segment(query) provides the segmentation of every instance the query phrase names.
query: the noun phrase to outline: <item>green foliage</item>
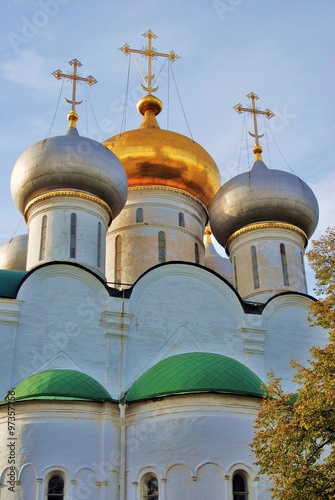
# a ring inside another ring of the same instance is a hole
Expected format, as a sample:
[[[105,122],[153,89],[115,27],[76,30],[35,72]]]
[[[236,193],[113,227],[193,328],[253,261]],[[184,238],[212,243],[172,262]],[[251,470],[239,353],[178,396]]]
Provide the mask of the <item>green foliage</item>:
[[[256,456],[260,472],[267,474],[273,483],[272,496],[279,500],[335,500],[335,494],[335,228],[329,228],[324,236],[312,243],[312,249],[307,253],[310,263],[315,272],[316,278],[318,301],[312,304],[311,311],[314,316],[311,320],[313,325],[319,325],[329,330],[330,343],[324,348],[316,347],[311,349],[312,359],[306,368],[293,360],[292,367],[297,370],[293,380],[299,386],[296,394],[286,394],[282,389],[280,380],[270,373],[268,382],[265,388],[266,394],[255,424],[256,434],[251,446]]]
[[[326,229],[326,234],[318,240],[312,242],[312,248],[307,254],[309,262],[315,273],[316,279],[316,285],[315,292],[319,300],[311,305],[311,310],[315,317],[313,324],[319,325],[329,330],[330,339],[335,342],[335,227]]]

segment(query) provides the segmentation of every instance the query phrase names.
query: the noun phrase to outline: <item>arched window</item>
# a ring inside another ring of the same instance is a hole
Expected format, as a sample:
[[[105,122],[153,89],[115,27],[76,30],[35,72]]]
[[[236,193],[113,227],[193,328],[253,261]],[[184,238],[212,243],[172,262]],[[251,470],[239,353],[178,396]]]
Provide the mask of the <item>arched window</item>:
[[[98,226],[97,243],[97,266],[100,267],[101,267],[101,254],[102,236],[102,227],[101,222],[98,222]]]
[[[233,479],[233,500],[248,500],[248,490],[247,479],[244,473],[238,472],[234,474]]]
[[[199,264],[200,260],[199,252],[199,248],[198,243],[195,243],[195,263],[198,264]]]
[[[236,261],[236,257],[234,257],[234,269],[235,283],[235,287],[237,291],[238,289],[238,285],[237,270]]]
[[[179,226],[181,227],[185,227],[185,220],[184,213],[180,212],[179,213]]]
[[[304,261],[303,254],[304,253],[300,252],[301,261],[303,277],[304,281],[304,283],[306,291],[307,291],[307,286],[306,275]]]
[[[77,215],[74,213],[71,214],[70,225],[70,258],[75,258],[76,256],[76,246],[77,226]]]
[[[121,283],[121,264],[122,244],[122,240],[120,235],[118,235],[115,240],[115,282],[117,283]]]
[[[47,224],[47,217],[45,214],[42,219],[41,232],[40,246],[39,259],[40,261],[45,259],[46,238]]]
[[[162,231],[161,230],[158,234],[158,259],[160,263],[162,263],[166,262],[166,240],[165,233]]]
[[[64,480],[61,475],[57,474],[53,475],[52,475],[48,482],[47,499],[50,500],[57,500],[64,499]]]
[[[253,277],[254,287],[255,289],[259,288],[260,284],[259,283],[259,277],[258,268],[257,257],[256,248],[257,247],[253,246],[251,248],[251,253],[252,267]]]
[[[149,474],[144,477],[142,491],[143,491],[142,496],[142,500],[158,500],[159,498],[158,485],[158,481],[155,475],[151,474]]]
[[[136,223],[144,222],[143,221],[143,208],[138,208],[136,211]]]
[[[287,262],[286,255],[285,245],[282,243],[281,242],[280,247],[281,260],[283,277],[284,286],[289,286],[289,279]]]

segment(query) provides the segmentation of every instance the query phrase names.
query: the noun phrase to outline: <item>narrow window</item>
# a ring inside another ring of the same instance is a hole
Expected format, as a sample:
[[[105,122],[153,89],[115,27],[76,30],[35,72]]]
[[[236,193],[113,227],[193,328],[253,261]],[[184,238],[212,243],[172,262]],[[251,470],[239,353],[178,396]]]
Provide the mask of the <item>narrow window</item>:
[[[75,213],[71,213],[70,232],[70,258],[75,258],[76,256],[76,245],[77,225],[77,217]]]
[[[143,208],[138,208],[136,211],[136,223],[144,222],[143,221]]]
[[[156,476],[149,474],[144,478],[143,485],[143,489],[142,500],[157,500],[159,499],[158,488],[158,481],[156,477]]]
[[[97,243],[97,266],[100,267],[101,267],[101,253],[102,235],[102,227],[101,222],[98,222],[98,226]]]
[[[248,496],[247,483],[246,478],[240,473],[235,473],[233,477],[233,500],[248,500]]]
[[[46,238],[47,224],[47,217],[45,214],[42,219],[41,232],[40,246],[39,259],[40,261],[45,259]]]
[[[165,233],[162,231],[161,230],[158,234],[158,258],[160,263],[164,263],[166,260],[166,240]]]
[[[48,484],[48,490],[47,499],[50,500],[57,500],[64,499],[64,482],[63,478],[59,475],[54,475],[49,479]]]
[[[236,290],[238,290],[238,286],[237,271],[236,261],[236,257],[234,257],[234,270],[235,282],[235,286]]]
[[[122,236],[118,235],[115,240],[115,282],[117,283],[121,283],[121,263],[122,243],[121,237]]]
[[[300,252],[301,262],[302,266],[302,270],[304,282],[305,288],[307,292],[307,286],[306,275],[304,261],[303,254],[304,253]]]
[[[199,253],[199,248],[198,243],[195,243],[195,263],[198,264],[199,264],[200,260]]]
[[[284,286],[289,286],[289,279],[287,262],[286,255],[285,245],[282,243],[281,242],[280,247],[281,260],[283,277]]]
[[[179,226],[181,227],[185,227],[185,219],[184,214],[185,213],[179,212]]]
[[[257,258],[256,247],[252,245],[251,249],[252,269],[253,275],[254,287],[255,289],[259,288],[259,278],[258,267]]]

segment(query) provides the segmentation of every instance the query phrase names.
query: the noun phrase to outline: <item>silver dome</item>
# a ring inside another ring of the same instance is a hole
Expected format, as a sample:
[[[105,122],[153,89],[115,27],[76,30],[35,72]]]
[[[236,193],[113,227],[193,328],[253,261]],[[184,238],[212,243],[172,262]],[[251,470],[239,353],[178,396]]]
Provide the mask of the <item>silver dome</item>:
[[[0,247],[0,269],[15,270],[26,270],[27,251],[28,243],[28,234],[24,234],[12,238],[7,242]]]
[[[228,238],[236,231],[250,224],[265,221],[278,221],[295,225],[304,231],[309,239],[317,226],[319,212],[316,198],[313,192],[306,183],[293,174],[279,170],[269,170],[262,161],[256,161],[251,171],[238,175],[223,185],[213,199],[210,212],[210,223],[213,234],[221,245],[225,246]]]
[[[97,196],[108,204],[115,218],[118,215],[126,202],[128,185],[126,174],[121,163],[113,153],[100,143],[91,139],[79,136],[77,130],[73,128],[68,131],[67,135],[54,137],[40,141],[27,149],[16,162],[11,176],[11,191],[14,202],[19,210],[23,213],[28,202],[37,196],[52,190],[69,189],[84,191]]]

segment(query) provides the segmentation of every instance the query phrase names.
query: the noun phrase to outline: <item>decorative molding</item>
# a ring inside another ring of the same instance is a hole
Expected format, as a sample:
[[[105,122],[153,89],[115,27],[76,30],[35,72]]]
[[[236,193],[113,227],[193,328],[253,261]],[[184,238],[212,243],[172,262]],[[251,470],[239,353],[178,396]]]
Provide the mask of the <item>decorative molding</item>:
[[[260,354],[264,355],[265,351],[265,347],[264,347],[267,330],[263,329],[251,328],[247,328],[243,327],[239,329],[241,333],[244,346],[244,352],[247,354]]]
[[[125,332],[128,330],[131,319],[133,316],[132,314],[121,312],[108,312],[104,311],[102,315],[102,318],[100,322],[101,326],[105,329],[107,337],[120,337],[121,335],[125,336]]]
[[[19,301],[11,299],[10,301],[7,299],[1,299],[0,306],[0,324],[14,326],[18,325],[19,321],[20,312],[20,308],[22,301]]]
[[[36,197],[27,204],[25,210],[24,215],[27,222],[28,216],[28,212],[31,207],[37,203],[51,198],[63,196],[70,196],[82,198],[99,204],[101,205],[109,212],[111,220],[113,219],[113,214],[111,209],[107,203],[98,197],[94,195],[82,191],[70,190],[54,190],[43,194]]]
[[[169,186],[157,185],[152,185],[148,186],[130,186],[128,187],[128,191],[146,190],[153,190],[155,189],[164,190],[177,193],[182,194],[189,197],[194,200],[202,206],[206,213],[208,213],[207,207],[206,206],[199,198],[192,194],[182,189]]]
[[[265,221],[267,222],[262,222],[255,224],[251,224],[238,230],[231,235],[228,239],[226,245],[227,247],[231,243],[233,239],[234,239],[242,234],[252,231],[260,229],[274,229],[272,228],[280,229],[284,229],[294,231],[298,233],[304,237],[307,243],[308,238],[305,232],[296,226],[288,223],[277,222],[273,221]]]

